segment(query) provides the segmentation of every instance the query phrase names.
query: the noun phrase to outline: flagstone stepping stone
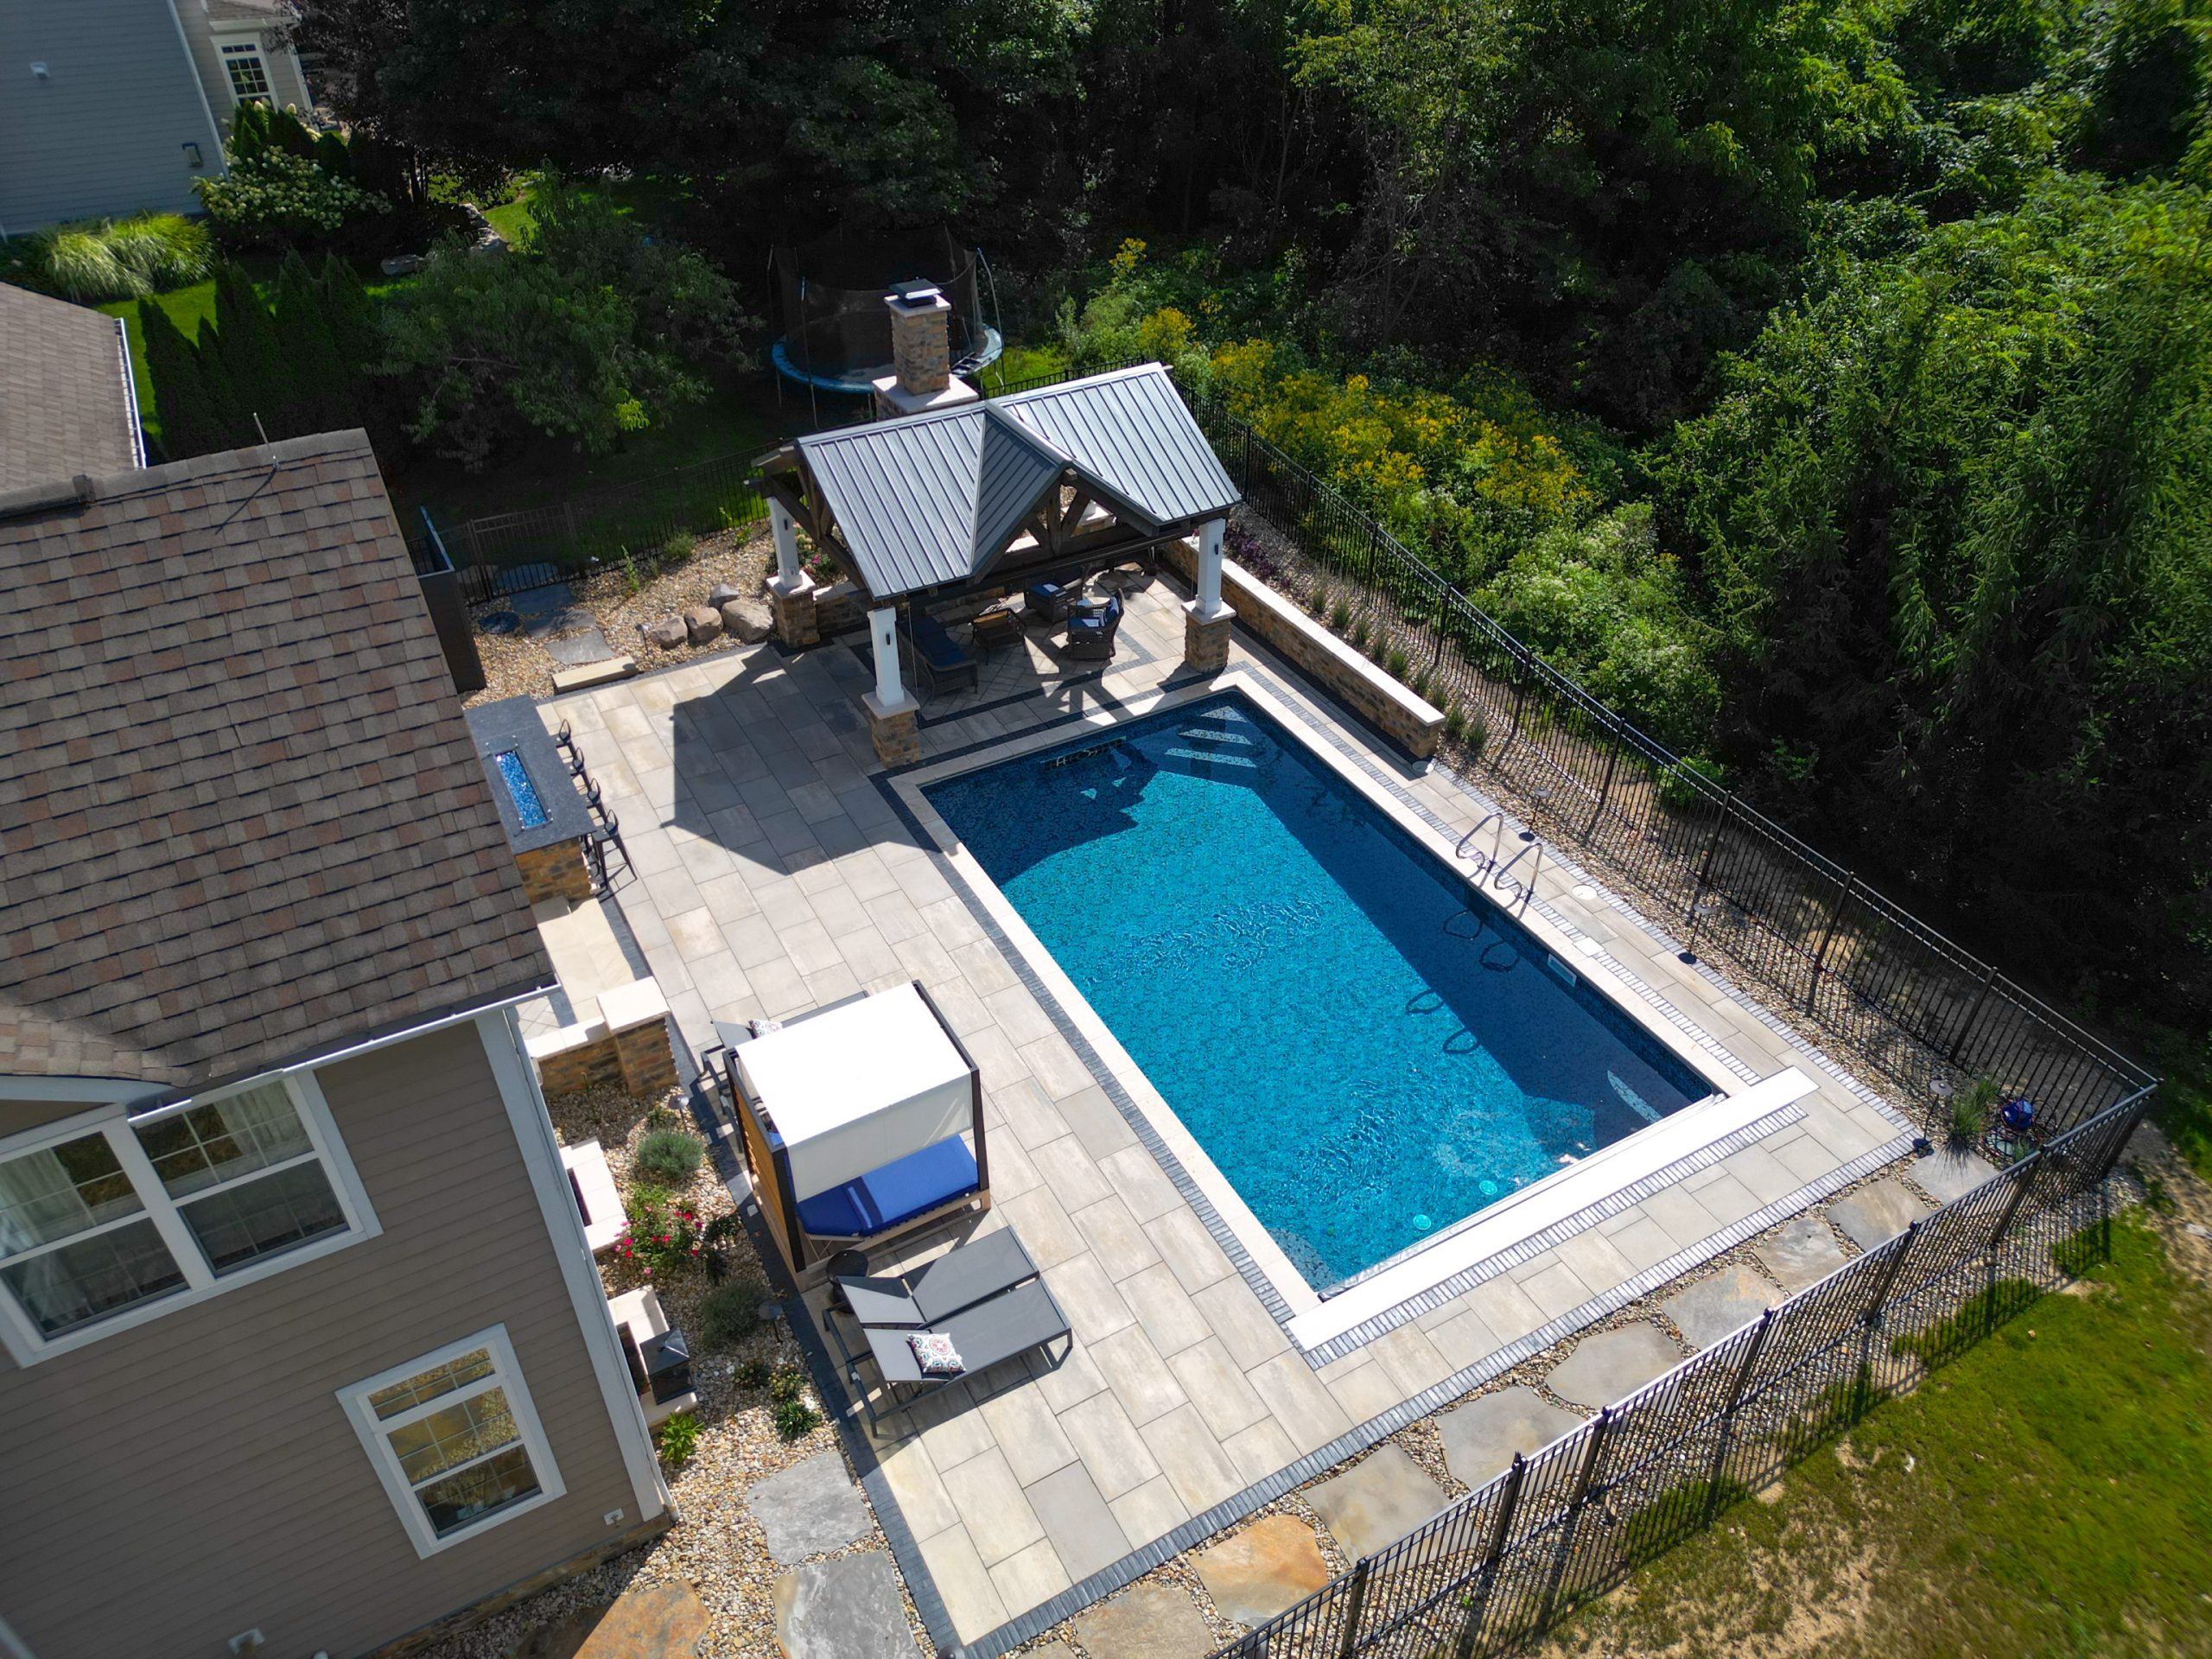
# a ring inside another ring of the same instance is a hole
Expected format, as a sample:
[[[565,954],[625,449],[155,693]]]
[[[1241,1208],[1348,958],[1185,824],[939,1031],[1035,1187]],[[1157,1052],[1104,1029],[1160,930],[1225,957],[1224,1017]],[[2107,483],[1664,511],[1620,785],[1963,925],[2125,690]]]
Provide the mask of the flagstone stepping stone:
[[[1653,1325],[1639,1324],[1586,1337],[1546,1378],[1547,1385],[1564,1400],[1594,1408],[1615,1403],[1679,1363],[1682,1357],[1669,1340]]]
[[[756,1484],[746,1493],[746,1507],[763,1529],[772,1557],[779,1565],[786,1566],[847,1546],[864,1535],[870,1526],[868,1510],[838,1452],[830,1450],[817,1454],[790,1469]]]
[[[632,1588],[609,1605],[584,1609],[556,1624],[540,1627],[508,1652],[508,1659],[692,1659],[709,1630],[709,1616],[690,1585],[680,1582]]]
[[[1695,1284],[1661,1304],[1660,1308],[1695,1348],[1703,1349],[1714,1345],[1757,1318],[1779,1298],[1772,1287],[1749,1268],[1739,1264]]]
[[[543,647],[549,657],[565,666],[580,667],[607,659],[615,654],[601,631],[594,626],[578,634],[544,641]]]
[[[802,1565],[780,1575],[772,1586],[777,1642],[788,1659],[917,1659],[918,1649],[908,1624],[890,1557],[874,1551]]]
[[[1807,1214],[1793,1220],[1753,1249],[1753,1255],[1788,1293],[1794,1294],[1823,1279],[1844,1265],[1849,1258],[1820,1217]]]
[[[1110,1601],[1095,1604],[1073,1617],[1072,1624],[1077,1639],[1091,1659],[1203,1659],[1218,1644],[1186,1591],[1166,1584],[1140,1583]]]
[[[1323,1586],[1331,1577],[1311,1528],[1291,1516],[1281,1515],[1265,1518],[1239,1533],[1194,1554],[1192,1564],[1217,1611],[1229,1619],[1248,1626],[1257,1626]]]
[[[1302,1495],[1345,1553],[1356,1558],[1369,1555],[1401,1537],[1441,1510],[1446,1500],[1441,1489],[1402,1448],[1387,1443],[1354,1468],[1305,1490]]]
[[[1907,1172],[1914,1184],[1942,1203],[1950,1203],[1980,1185],[1997,1173],[1992,1163],[1969,1151],[1943,1147],[1911,1165]]]
[[[1440,1417],[1438,1426],[1450,1472],[1471,1488],[1480,1487],[1506,1471],[1516,1452],[1526,1457],[1582,1425],[1582,1417],[1545,1402],[1532,1388],[1515,1386],[1476,1398]]]
[[[1929,1206],[1894,1179],[1880,1180],[1829,1206],[1827,1215],[1861,1250],[1871,1250],[1906,1229],[1909,1224],[1930,1211]]]

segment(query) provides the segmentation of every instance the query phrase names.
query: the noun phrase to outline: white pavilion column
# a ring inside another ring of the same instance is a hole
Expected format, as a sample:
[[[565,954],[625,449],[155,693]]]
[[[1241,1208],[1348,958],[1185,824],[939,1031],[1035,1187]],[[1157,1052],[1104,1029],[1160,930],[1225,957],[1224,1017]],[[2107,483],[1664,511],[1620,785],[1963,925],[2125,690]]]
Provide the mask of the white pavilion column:
[[[1188,666],[1203,673],[1214,673],[1225,667],[1235,613],[1223,600],[1223,541],[1226,521],[1216,518],[1199,526],[1196,566],[1196,598],[1185,607],[1185,662]]]
[[[796,524],[783,504],[772,498],[769,504],[771,528],[777,557],[777,571],[768,583],[778,639],[788,648],[798,649],[819,642],[815,588],[799,563]]]
[[[869,610],[868,619],[875,675],[875,689],[862,698],[869,716],[872,739],[879,759],[887,765],[909,764],[920,759],[918,719],[919,703],[903,686],[899,663],[895,607],[884,607]]]

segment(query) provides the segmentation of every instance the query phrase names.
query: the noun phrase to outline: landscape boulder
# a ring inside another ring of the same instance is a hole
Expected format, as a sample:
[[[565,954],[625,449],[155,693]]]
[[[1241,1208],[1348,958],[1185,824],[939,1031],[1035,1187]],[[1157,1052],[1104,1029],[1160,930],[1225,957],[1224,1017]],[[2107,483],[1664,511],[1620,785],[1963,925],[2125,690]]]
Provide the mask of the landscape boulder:
[[[687,609],[683,613],[683,620],[688,631],[690,643],[695,645],[708,644],[721,637],[723,631],[723,620],[719,612],[709,607],[701,606]]]
[[[661,619],[644,626],[643,632],[649,644],[665,650],[683,647],[689,640],[689,631],[685,620],[681,617],[671,616]]]
[[[748,644],[760,642],[768,638],[773,631],[773,616],[770,607],[756,598],[739,594],[721,603],[719,612],[724,627],[732,639]]]
[[[716,584],[709,594],[707,601],[709,605],[719,610],[730,601],[745,596],[744,590],[733,584],[724,582]]]

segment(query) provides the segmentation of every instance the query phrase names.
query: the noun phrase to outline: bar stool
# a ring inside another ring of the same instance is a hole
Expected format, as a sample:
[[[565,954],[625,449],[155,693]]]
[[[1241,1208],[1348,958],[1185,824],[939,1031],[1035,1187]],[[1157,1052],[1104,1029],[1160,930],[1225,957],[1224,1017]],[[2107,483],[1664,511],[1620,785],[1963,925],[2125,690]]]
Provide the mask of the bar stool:
[[[564,717],[555,734],[555,741],[559,747],[573,753],[575,747],[571,725]]]
[[[611,885],[611,874],[606,856],[609,845],[620,856],[626,871],[634,869],[620,836],[619,821],[613,813],[602,810],[603,823],[593,831],[586,844],[587,853],[595,880],[595,892],[607,892]]]

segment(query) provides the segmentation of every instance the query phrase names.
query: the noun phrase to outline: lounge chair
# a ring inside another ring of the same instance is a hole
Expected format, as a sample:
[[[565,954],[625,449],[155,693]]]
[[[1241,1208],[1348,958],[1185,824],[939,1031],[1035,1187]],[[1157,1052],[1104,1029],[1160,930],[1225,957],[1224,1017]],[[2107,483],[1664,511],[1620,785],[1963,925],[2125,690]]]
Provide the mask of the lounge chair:
[[[1002,1229],[960,1245],[910,1274],[896,1277],[838,1277],[834,1282],[849,1313],[862,1326],[925,1328],[1036,1278],[1039,1270],[1013,1230]]]
[[[1071,1324],[1040,1279],[977,1304],[922,1329],[862,1326],[868,1351],[883,1384],[887,1413],[900,1412],[936,1389],[978,1376],[1061,1339],[1072,1347]],[[951,1376],[925,1375],[915,1357],[908,1338],[925,1333],[949,1337],[960,1356],[963,1369]],[[880,1417],[861,1380],[857,1359],[837,1337],[848,1377],[872,1428]],[[831,1320],[828,1326],[835,1337],[837,1325]]]
[[[916,660],[933,692],[963,684],[972,688],[979,684],[979,659],[957,641],[935,618],[918,607],[910,613],[909,633]]]
[[[1070,618],[1067,626],[1065,648],[1068,657],[1089,659],[1112,660],[1115,638],[1125,611],[1122,599],[1116,594],[1102,610]]]

